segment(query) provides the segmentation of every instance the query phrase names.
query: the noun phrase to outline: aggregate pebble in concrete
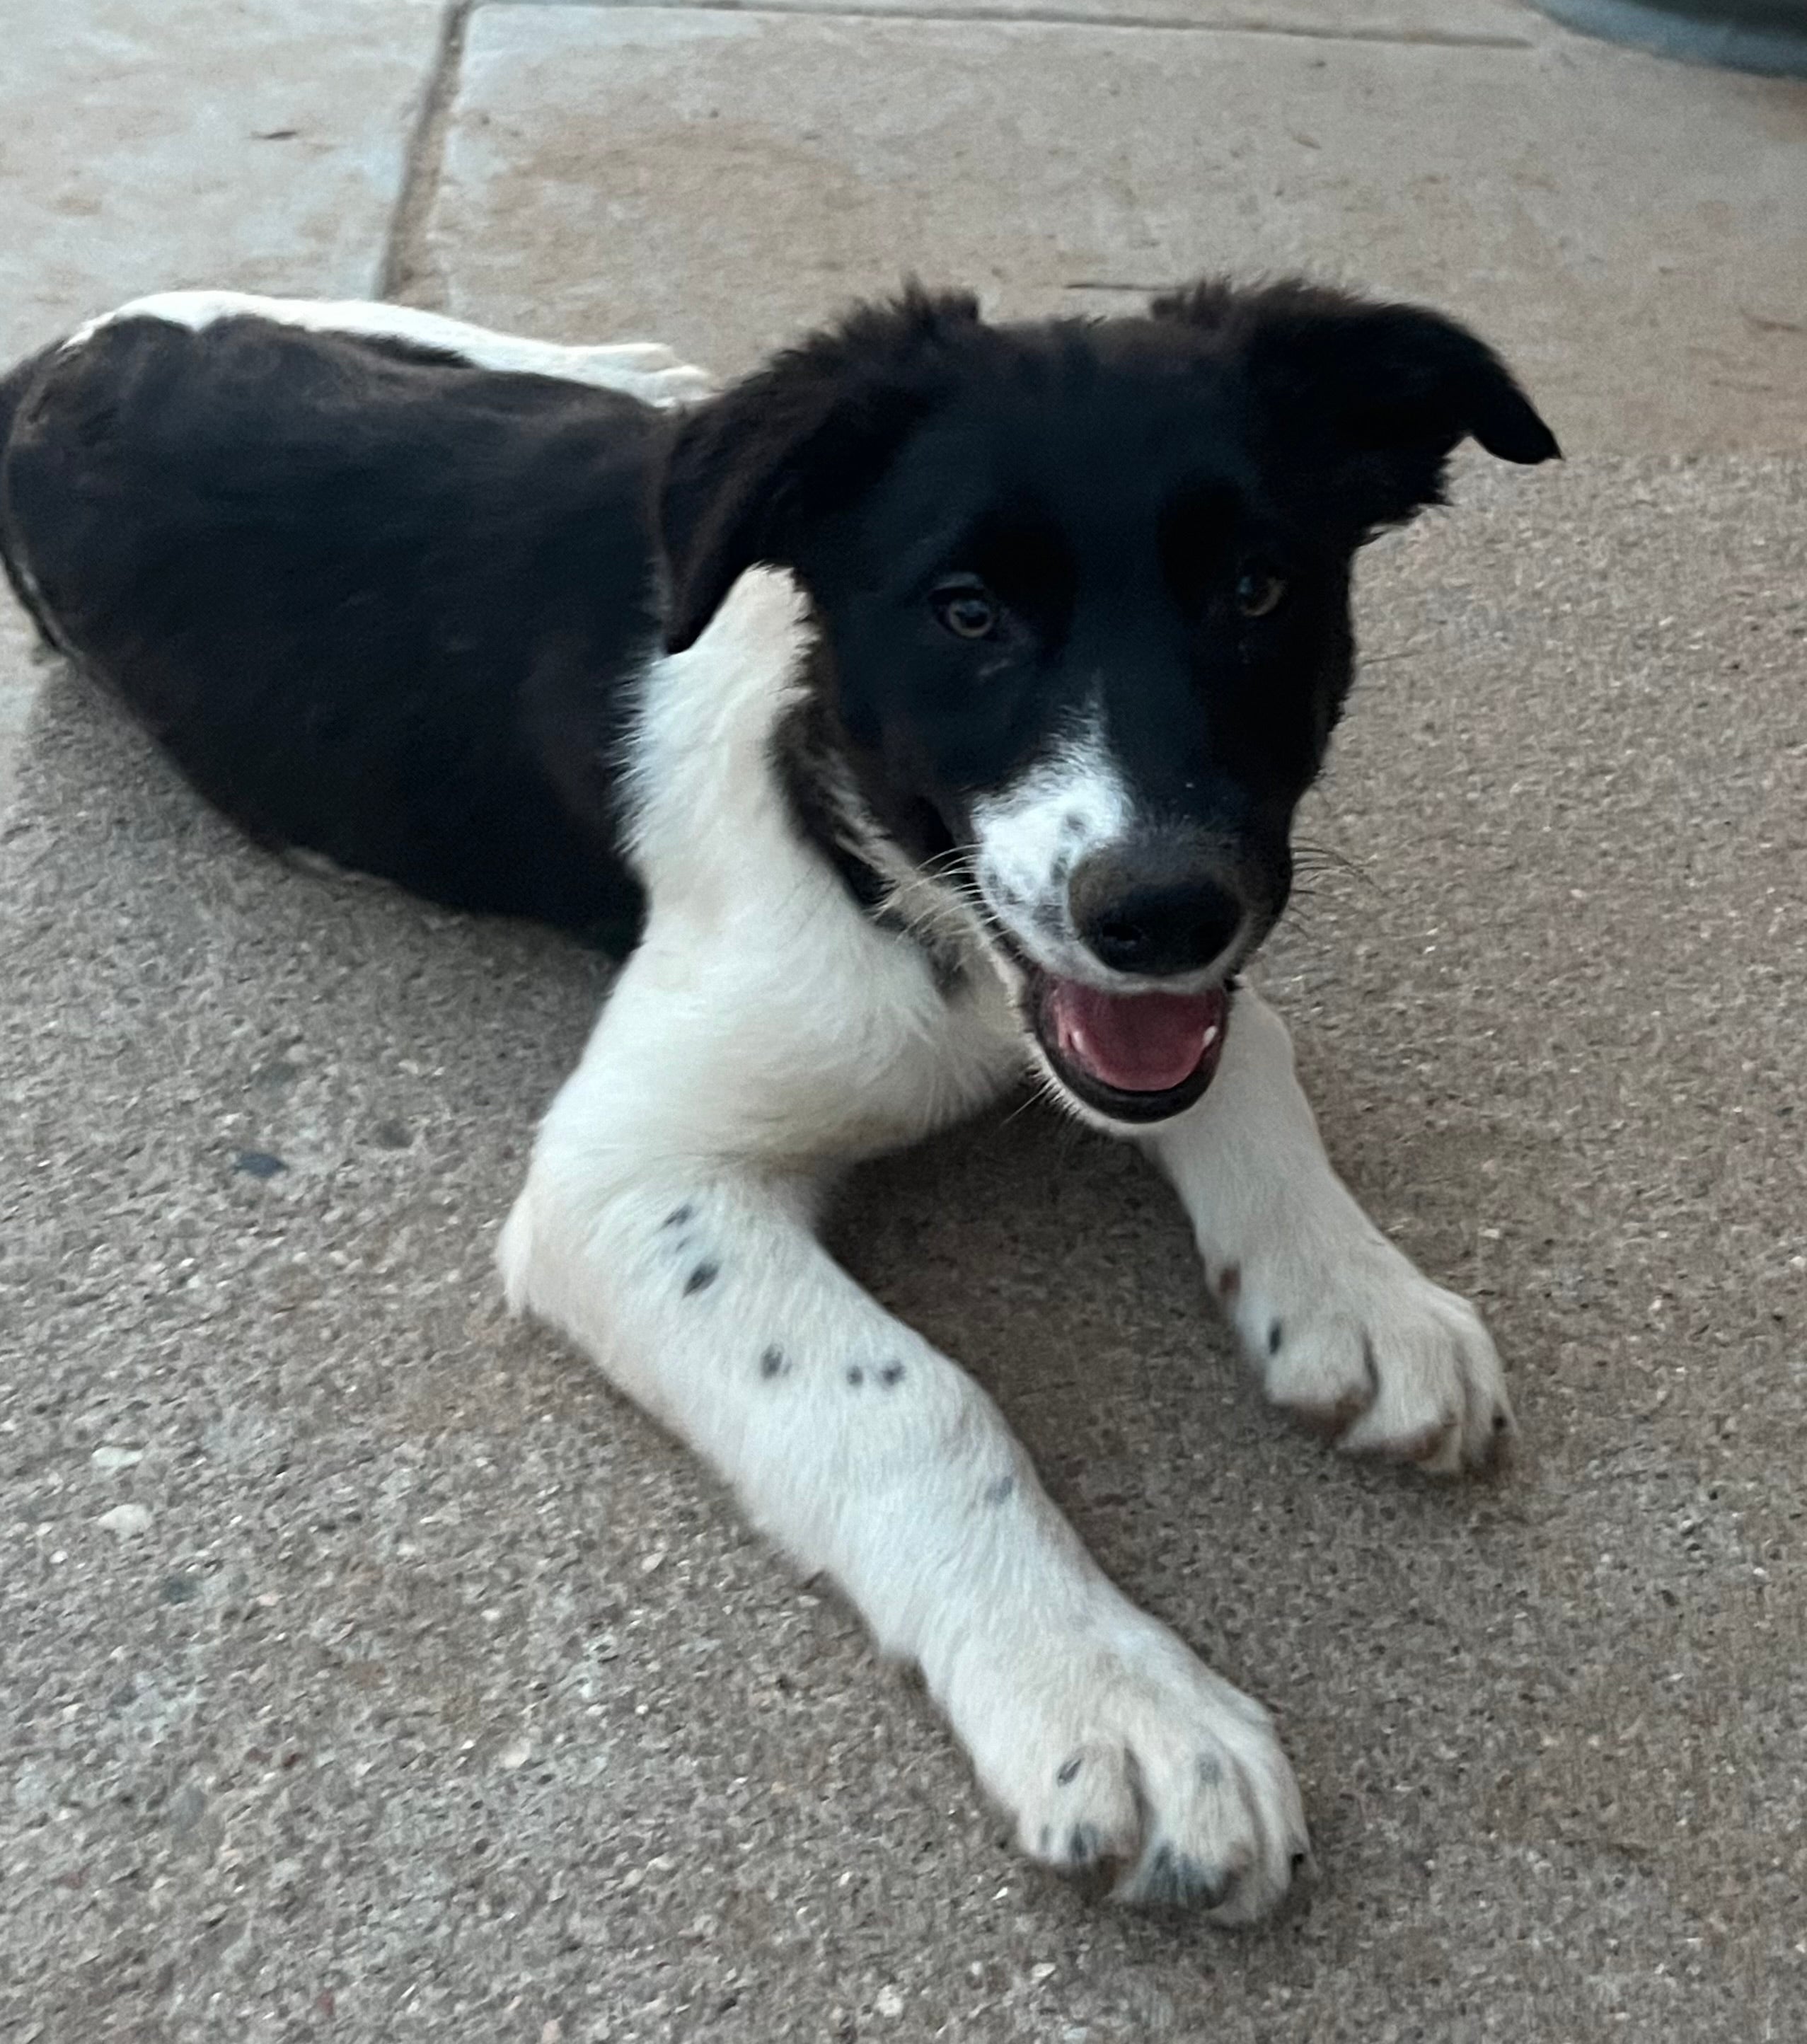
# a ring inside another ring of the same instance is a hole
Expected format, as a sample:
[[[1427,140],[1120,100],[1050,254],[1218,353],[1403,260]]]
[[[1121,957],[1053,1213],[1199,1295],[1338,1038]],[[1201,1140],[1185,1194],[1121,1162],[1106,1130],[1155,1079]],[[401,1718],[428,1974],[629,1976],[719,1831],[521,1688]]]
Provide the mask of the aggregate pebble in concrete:
[[[452,2040],[1194,2039],[1221,2044],[1567,2044],[1607,2035],[1733,2044],[1794,2034],[1806,1992],[1807,1232],[1800,1017],[1807,1004],[1807,464],[1599,461],[1533,475],[1470,470],[1457,510],[1370,553],[1361,605],[1370,663],[1308,837],[1355,865],[1320,862],[1270,964],[1332,1150],[1371,1208],[1434,1274],[1480,1297],[1509,1359],[1526,1448],[1501,1481],[1445,1487],[1348,1466],[1267,1412],[1225,1347],[1171,1199],[1127,1152],[1031,1113],[1002,1116],[862,1177],[835,1235],[861,1276],[990,1385],[1104,1564],[1280,1715],[1313,1812],[1322,1880],[1282,1923],[1239,1938],[1102,1909],[1016,1862],[915,1687],[875,1665],[848,1611],[750,1538],[704,1473],[550,1337],[503,1319],[489,1260],[538,1111],[576,1053],[605,978],[598,960],[533,932],[445,917],[373,887],[305,878],[233,841],[86,690],[64,678],[46,696],[0,855],[0,1612],[6,1908],[0,1915],[0,2023],[40,2044]]]

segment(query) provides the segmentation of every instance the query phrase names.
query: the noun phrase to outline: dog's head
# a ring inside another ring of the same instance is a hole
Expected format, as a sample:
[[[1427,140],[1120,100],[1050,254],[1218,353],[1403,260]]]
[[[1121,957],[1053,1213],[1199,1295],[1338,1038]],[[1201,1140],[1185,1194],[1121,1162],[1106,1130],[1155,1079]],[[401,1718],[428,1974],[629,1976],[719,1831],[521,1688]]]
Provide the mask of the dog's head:
[[[1291,886],[1290,821],[1321,765],[1351,678],[1351,563],[1359,545],[1440,499],[1448,455],[1465,436],[1509,461],[1537,463],[1558,453],[1552,435],[1493,352],[1448,318],[1291,282],[1246,290],[1208,282],[1129,318],[994,327],[967,297],[908,292],[787,352],[692,417],[675,443],[659,513],[669,574],[668,647],[679,651],[698,637],[741,572],[758,563],[789,569],[809,597],[817,636],[811,675],[839,830],[902,897],[930,892],[965,917],[1016,988],[1025,1026],[1066,1096],[1112,1121],[1152,1122],[1182,1111],[1208,1086],[1221,1047],[1229,977],[1278,920]]]

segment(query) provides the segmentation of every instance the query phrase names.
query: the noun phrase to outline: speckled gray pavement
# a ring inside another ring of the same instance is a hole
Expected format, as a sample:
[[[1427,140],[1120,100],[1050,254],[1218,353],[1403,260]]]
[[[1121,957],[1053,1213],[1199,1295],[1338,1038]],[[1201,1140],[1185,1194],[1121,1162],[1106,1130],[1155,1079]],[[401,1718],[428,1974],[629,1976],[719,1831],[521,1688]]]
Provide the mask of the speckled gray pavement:
[[[150,283],[394,284],[423,302],[598,338],[650,325],[728,365],[909,259],[1028,309],[1262,249],[1436,296],[1515,347],[1572,447],[1559,471],[1461,467],[1455,507],[1365,557],[1359,607],[1367,670],[1306,836],[1340,855],[1307,889],[1269,962],[1332,1151],[1375,1214],[1434,1274],[1480,1297],[1509,1363],[1526,1439],[1508,1475],[1455,1487],[1348,1466],[1266,1412],[1211,1319],[1178,1210],[1130,1155],[1030,1113],[1008,1113],[861,1177],[835,1223],[852,1266],[992,1387],[1105,1566],[1280,1716],[1313,1814],[1321,1877],[1280,1924],[1237,1937],[1106,1909],[1018,1864],[914,1685],[875,1662],[848,1610],[747,1535],[707,1476],[553,1339],[504,1319],[490,1257],[538,1111],[575,1053],[604,982],[598,961],[536,932],[448,917],[371,886],[305,878],[236,842],[94,697],[0,616],[0,749],[17,779],[0,836],[0,2034],[9,2044],[845,2038],[1581,2044],[1597,2038],[1786,2044],[1807,2034],[1807,94],[1603,51],[1510,4],[1275,5],[1265,34],[1225,31],[1213,6],[1098,10],[1117,25],[486,6],[444,39],[433,7],[10,3],[40,34],[5,74],[0,198],[32,275],[0,311],[14,348]],[[130,29],[165,62],[154,98],[193,143],[76,175],[121,117],[90,74]],[[1162,171],[1179,78],[1210,113],[1208,180]],[[1495,106],[1491,121],[1388,128],[1391,65],[1427,105]],[[280,65],[319,94],[306,120],[268,113]],[[186,197],[236,179],[244,200],[197,218]],[[253,179],[271,148],[321,195]],[[16,150],[23,106],[63,152]],[[226,148],[236,117],[298,135]]]

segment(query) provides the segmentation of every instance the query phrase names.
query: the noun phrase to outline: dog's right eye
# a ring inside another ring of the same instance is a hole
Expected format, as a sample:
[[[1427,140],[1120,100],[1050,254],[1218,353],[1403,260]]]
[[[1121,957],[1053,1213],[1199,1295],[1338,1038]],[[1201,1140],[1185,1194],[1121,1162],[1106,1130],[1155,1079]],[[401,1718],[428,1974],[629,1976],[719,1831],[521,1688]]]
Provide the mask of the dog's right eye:
[[[940,623],[955,636],[970,640],[982,640],[995,636],[1002,618],[1000,605],[976,577],[963,576],[950,578],[936,586],[929,595],[930,605]]]
[[[1288,594],[1285,577],[1259,566],[1245,567],[1236,583],[1235,600],[1238,611],[1246,618],[1259,619],[1274,613]]]

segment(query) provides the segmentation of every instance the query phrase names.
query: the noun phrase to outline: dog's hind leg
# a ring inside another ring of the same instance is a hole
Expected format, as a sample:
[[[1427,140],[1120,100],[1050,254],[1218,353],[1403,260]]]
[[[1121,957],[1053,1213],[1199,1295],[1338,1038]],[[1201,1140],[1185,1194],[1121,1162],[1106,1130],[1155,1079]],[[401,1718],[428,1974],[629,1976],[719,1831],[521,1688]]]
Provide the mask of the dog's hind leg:
[[[148,295],[89,321],[63,343],[64,350],[79,348],[103,328],[132,318],[153,318],[199,331],[223,319],[258,318],[313,332],[398,343],[454,358],[471,367],[497,372],[543,375],[618,391],[655,405],[670,406],[695,402],[711,394],[715,383],[707,371],[684,362],[662,344],[637,342],[571,347],[507,334],[440,314],[385,302],[307,300],[221,290],[183,290]]]
[[[657,927],[625,970],[579,1068],[552,1105],[500,1249],[509,1297],[564,1331],[635,1400],[698,1449],[729,1481],[755,1521],[808,1570],[829,1573],[855,1604],[884,1650],[917,1662],[991,1795],[1009,1812],[1025,1851],[1063,1872],[1107,1866],[1129,1900],[1194,1907],[1224,1923],[1252,1920],[1278,1903],[1309,1850],[1298,1789],[1267,1715],[1108,1581],[1055,1507],[994,1404],[962,1370],[867,1296],[814,1239],[819,1172],[791,1147],[807,1108],[806,1144],[820,1156],[837,1111],[848,1131],[897,1089],[896,1055],[874,1048],[879,1024],[845,1032],[844,1005],[805,986],[776,988],[763,1009],[745,999],[746,949],[713,972],[690,947],[661,947]]]
[[[1212,1290],[1236,1327],[1273,1400],[1349,1450],[1408,1461],[1445,1473],[1489,1461],[1513,1424],[1495,1347],[1472,1306],[1423,1276],[1371,1221],[1332,1167],[1294,1070],[1290,1037],[1282,1019],[1246,986],[1235,996],[1221,1063],[1210,1089],[1195,1107],[1141,1139],[1175,1184],[1193,1223]]]

